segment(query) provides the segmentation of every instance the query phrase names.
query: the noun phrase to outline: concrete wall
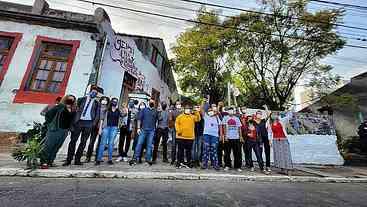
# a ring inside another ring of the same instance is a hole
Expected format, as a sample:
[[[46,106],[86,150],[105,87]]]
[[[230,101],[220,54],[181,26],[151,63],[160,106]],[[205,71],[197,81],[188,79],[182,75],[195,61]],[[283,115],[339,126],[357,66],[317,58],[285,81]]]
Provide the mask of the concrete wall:
[[[78,97],[83,95],[88,83],[88,79],[92,69],[94,56],[96,49],[96,42],[90,39],[90,33],[73,30],[56,29],[49,27],[34,25],[5,21],[0,21],[0,31],[9,32],[16,32],[23,33],[23,36],[17,48],[9,66],[8,71],[0,88],[0,131],[19,132],[27,130],[30,127],[26,126],[33,123],[33,121],[43,122],[44,119],[39,114],[45,105],[43,104],[13,104],[13,99],[15,95],[12,91],[19,88],[31,56],[37,35],[45,36],[58,39],[67,40],[80,40],[80,47],[78,50],[76,55],[66,91],[67,94],[73,94]]]
[[[137,68],[138,72],[141,72],[145,77],[145,83],[143,87],[145,92],[151,94],[153,88],[160,92],[160,100],[163,101],[163,100],[167,101],[171,95],[169,89],[167,85],[160,77],[159,73],[157,69],[150,61],[147,57],[143,55],[136,45],[132,37],[117,36],[127,42],[134,50],[135,67]],[[115,97],[120,97],[123,80],[125,69],[121,66],[119,62],[115,61],[111,58],[111,51],[113,46],[113,42],[110,42],[105,52],[102,69],[100,73],[100,77],[99,84],[105,91],[105,95]]]

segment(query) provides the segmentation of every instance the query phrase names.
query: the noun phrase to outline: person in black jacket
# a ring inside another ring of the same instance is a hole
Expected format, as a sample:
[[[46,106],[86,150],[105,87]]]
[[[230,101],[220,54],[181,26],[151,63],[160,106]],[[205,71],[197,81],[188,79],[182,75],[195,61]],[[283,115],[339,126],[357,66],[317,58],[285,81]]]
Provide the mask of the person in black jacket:
[[[40,155],[41,167],[42,169],[46,169],[50,166],[52,166],[58,152],[65,140],[68,134],[68,132],[71,126],[72,121],[75,115],[75,109],[74,105],[75,103],[75,97],[71,95],[66,95],[61,101],[58,105],[49,110],[45,113],[45,117],[46,121],[45,124],[47,128],[46,136],[42,145],[41,156]]]
[[[91,86],[90,91],[88,95],[77,100],[77,109],[75,118],[72,126],[71,139],[68,147],[68,151],[67,158],[63,166],[67,166],[71,164],[75,153],[75,165],[82,165],[81,160],[86,143],[93,129],[93,126],[96,126],[100,119],[100,105],[96,98],[99,89],[95,86]],[[81,138],[80,143],[76,152],[76,155],[75,152],[76,144],[80,136]]]
[[[268,135],[267,124],[267,122],[269,118],[269,114],[268,113],[264,119],[262,111],[257,111],[255,115],[254,121],[258,135],[260,137],[263,144],[263,147],[259,148],[261,149],[261,155],[263,150],[265,153],[265,158],[266,170],[268,173],[271,172],[270,163],[270,143]],[[265,107],[267,111],[267,107]],[[263,149],[264,147],[264,151]]]

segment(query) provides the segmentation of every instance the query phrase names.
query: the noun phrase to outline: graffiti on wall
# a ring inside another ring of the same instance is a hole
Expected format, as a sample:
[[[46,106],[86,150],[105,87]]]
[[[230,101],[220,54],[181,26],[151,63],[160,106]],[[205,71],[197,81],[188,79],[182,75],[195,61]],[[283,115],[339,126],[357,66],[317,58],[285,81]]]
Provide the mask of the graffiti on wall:
[[[287,112],[271,112],[277,116],[283,117],[288,116],[288,120],[285,127],[288,134],[293,135],[311,134],[320,135],[336,135],[334,120],[333,122],[332,116],[320,114],[307,113]],[[251,115],[255,114],[258,109],[247,109],[247,114]],[[266,114],[264,110],[263,112],[264,116]]]
[[[138,90],[144,90],[145,81],[145,77],[140,70],[136,67],[135,62],[135,45],[130,44],[125,40],[120,37],[116,37],[112,46],[110,52],[111,57],[114,62],[118,62],[122,69],[123,69],[137,79],[136,81],[135,88]]]

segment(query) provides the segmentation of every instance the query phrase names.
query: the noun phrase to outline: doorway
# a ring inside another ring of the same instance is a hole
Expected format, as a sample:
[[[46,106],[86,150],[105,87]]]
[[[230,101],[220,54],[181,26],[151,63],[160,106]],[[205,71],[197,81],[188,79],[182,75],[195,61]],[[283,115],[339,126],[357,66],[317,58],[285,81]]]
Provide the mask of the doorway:
[[[122,103],[127,103],[128,101],[128,97],[129,93],[133,92],[135,89],[135,87],[137,79],[127,72],[125,70],[124,76],[123,83],[120,96],[120,105],[122,105]]]

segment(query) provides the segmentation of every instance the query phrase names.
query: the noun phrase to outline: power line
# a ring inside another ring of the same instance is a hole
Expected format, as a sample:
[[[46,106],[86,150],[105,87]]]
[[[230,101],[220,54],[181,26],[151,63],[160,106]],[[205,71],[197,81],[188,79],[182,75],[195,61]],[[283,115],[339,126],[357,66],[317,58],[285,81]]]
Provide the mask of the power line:
[[[340,6],[354,8],[365,10],[367,10],[367,6],[363,6],[352,4],[341,3],[328,1],[322,0],[311,0],[309,1],[322,3],[324,4],[328,4]]]
[[[248,32],[260,34],[266,34],[268,35],[282,37],[292,39],[296,39],[305,41],[316,42],[320,42],[325,43],[332,44],[331,42],[319,41],[312,40],[303,38],[302,37],[298,37],[287,35],[282,36],[276,34],[253,31],[241,28],[227,26],[210,23],[202,22],[194,20],[173,16],[163,14],[155,13],[124,7],[108,4],[95,2],[87,0],[75,0],[86,3],[90,3],[94,5],[106,6],[107,7],[130,11],[144,14],[166,18],[193,23],[224,28],[231,29]],[[367,46],[353,45],[352,45],[347,44],[343,46],[363,49],[367,49]]]
[[[201,1],[189,0],[177,0],[179,1],[186,2],[208,6],[226,9],[233,10],[241,11],[246,12],[253,13],[270,16],[275,16],[274,14],[257,11],[249,10],[241,8],[228,6],[221,5],[217,4],[200,2]],[[362,30],[367,31],[367,28],[353,26],[337,23],[332,23],[321,21],[316,21],[312,20],[314,21],[308,21],[311,22],[325,24],[330,24],[335,26],[353,29]],[[280,15],[281,17],[290,18],[297,20],[299,20],[302,18],[288,16],[282,15]]]

